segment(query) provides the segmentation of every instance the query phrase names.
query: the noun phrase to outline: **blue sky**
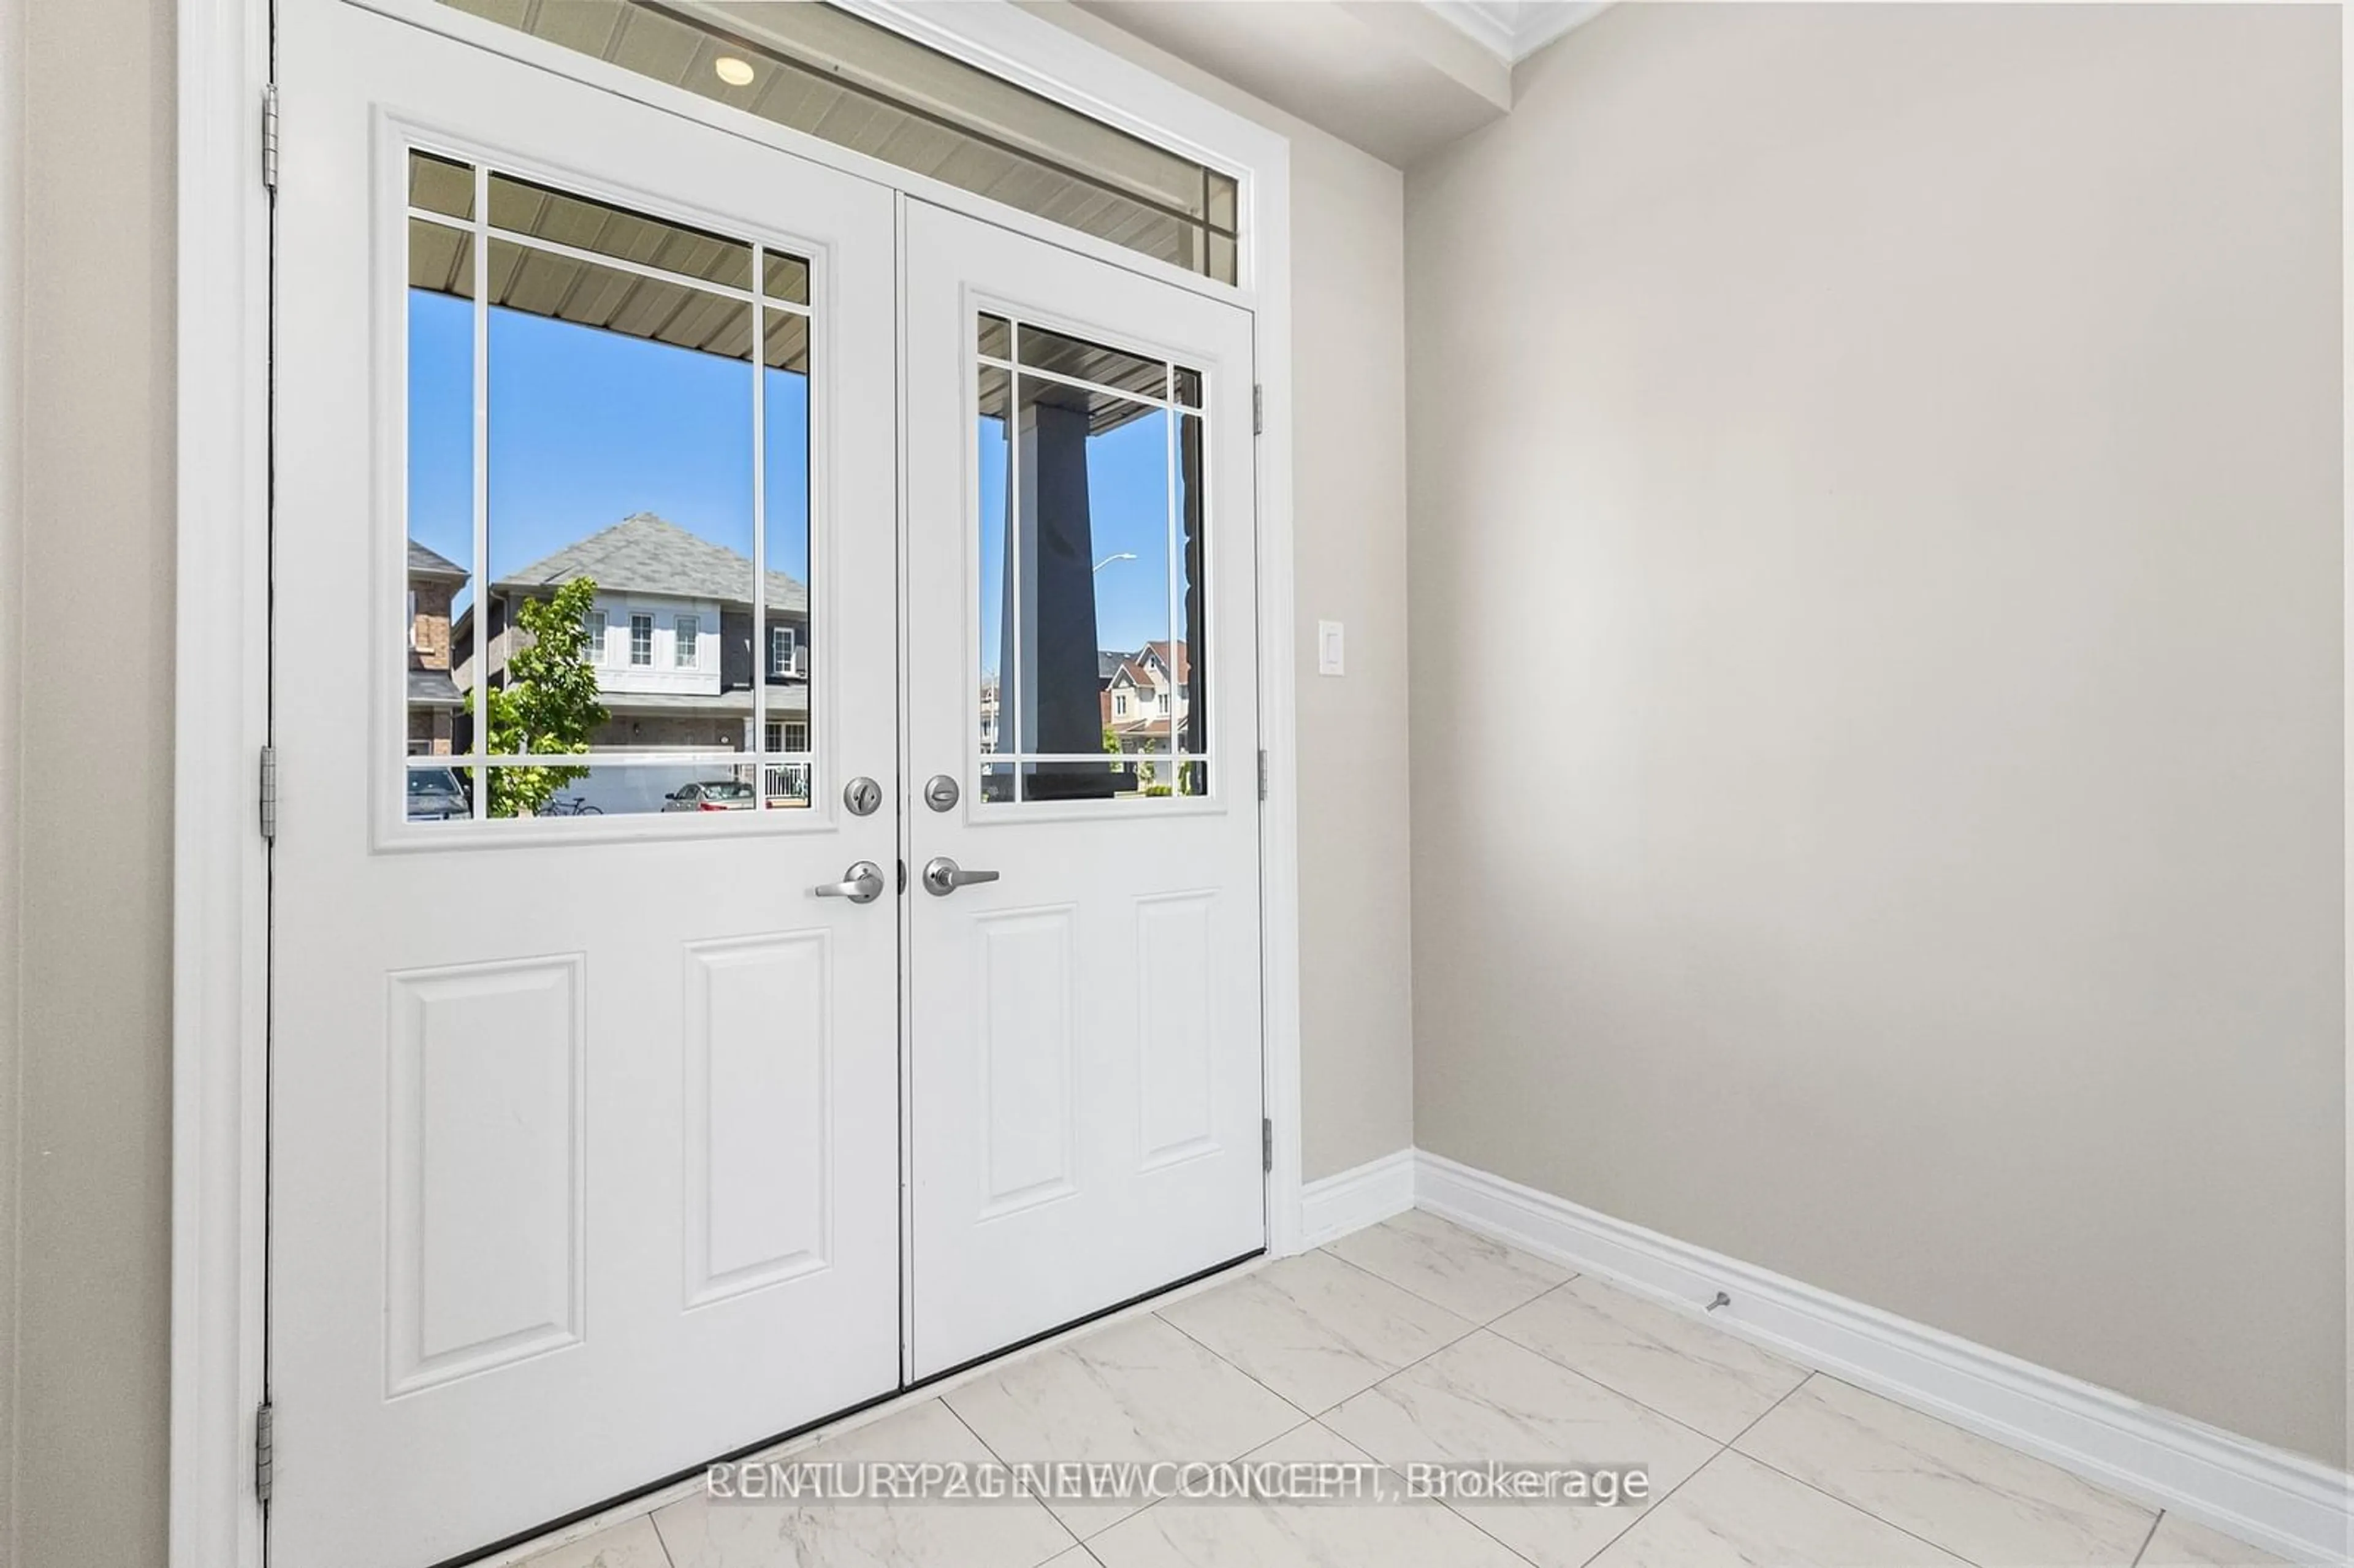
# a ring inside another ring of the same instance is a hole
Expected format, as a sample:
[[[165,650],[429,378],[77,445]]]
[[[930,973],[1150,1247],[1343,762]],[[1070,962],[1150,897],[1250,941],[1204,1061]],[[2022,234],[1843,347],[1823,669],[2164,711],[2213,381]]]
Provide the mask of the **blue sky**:
[[[640,511],[654,512],[695,534],[750,556],[752,501],[749,369],[744,363],[497,308],[490,324],[490,567],[494,579]],[[472,304],[463,299],[410,291],[409,488],[411,536],[464,567],[472,556]],[[1157,411],[1089,440],[1090,504],[1097,559],[1132,551],[1137,560],[1113,560],[1096,574],[1100,643],[1127,651],[1167,635],[1166,415]],[[807,377],[766,369],[768,545],[770,567],[808,580]],[[1002,590],[1004,441],[1001,421],[984,420],[981,434],[983,666],[995,667]]]
[[[489,548],[493,580],[639,511],[649,511],[749,557],[752,552],[752,438],[748,366],[739,362],[515,312],[491,313],[489,364]],[[471,304],[448,295],[410,291],[410,514],[412,536],[463,565],[471,556]],[[767,369],[767,488],[770,567],[806,579],[808,574],[807,379],[799,375]]]

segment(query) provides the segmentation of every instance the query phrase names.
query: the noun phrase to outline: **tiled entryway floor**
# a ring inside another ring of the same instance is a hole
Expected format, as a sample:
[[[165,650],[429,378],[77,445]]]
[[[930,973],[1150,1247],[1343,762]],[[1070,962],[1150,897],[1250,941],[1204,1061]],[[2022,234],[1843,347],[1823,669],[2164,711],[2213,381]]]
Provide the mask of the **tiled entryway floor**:
[[[790,1449],[793,1458],[1007,1461],[1371,1460],[1392,1467],[1422,1460],[1648,1466],[1653,1493],[1649,1507],[1412,1503],[1211,1504],[1192,1501],[786,1506],[687,1498],[533,1560],[531,1568],[1869,1568],[2249,1565],[2279,1560],[2096,1488],[2060,1469],[1768,1354],[1696,1320],[1416,1212],[1029,1355],[875,1421]]]

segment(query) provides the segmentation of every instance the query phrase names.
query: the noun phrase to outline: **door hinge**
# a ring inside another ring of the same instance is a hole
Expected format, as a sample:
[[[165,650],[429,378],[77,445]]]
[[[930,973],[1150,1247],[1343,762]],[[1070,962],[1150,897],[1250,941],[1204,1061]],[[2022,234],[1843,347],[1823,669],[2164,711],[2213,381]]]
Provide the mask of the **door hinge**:
[[[275,195],[279,187],[280,141],[281,138],[279,87],[273,82],[266,86],[263,92],[261,131],[261,174],[266,192]]]
[[[1257,754],[1257,799],[1263,802],[1268,799],[1270,768],[1269,753],[1262,747]]]
[[[1253,432],[1255,436],[1264,432],[1264,388],[1262,384],[1254,384],[1252,402],[1253,418]]]
[[[1272,1173],[1274,1162],[1274,1131],[1271,1118],[1262,1118],[1263,1173]]]
[[[255,1428],[254,1479],[259,1500],[266,1506],[271,1499],[273,1480],[274,1412],[271,1403],[265,1401],[257,1408]]]
[[[277,823],[278,790],[277,763],[273,747],[266,745],[260,748],[259,762],[259,826],[266,842],[274,843]]]

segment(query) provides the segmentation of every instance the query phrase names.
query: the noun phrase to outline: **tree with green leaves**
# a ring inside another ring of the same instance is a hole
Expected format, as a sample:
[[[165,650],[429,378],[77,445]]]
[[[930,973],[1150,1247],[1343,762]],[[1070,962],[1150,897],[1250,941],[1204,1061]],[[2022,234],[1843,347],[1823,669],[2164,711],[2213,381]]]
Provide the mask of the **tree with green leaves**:
[[[588,752],[590,735],[610,717],[599,700],[597,673],[586,657],[586,615],[595,600],[596,582],[578,577],[562,586],[551,598],[523,599],[515,612],[517,649],[507,661],[505,683],[488,691],[488,752],[492,755],[578,755]],[[588,769],[577,764],[489,768],[489,815],[499,818],[537,813],[558,789],[587,775]]]

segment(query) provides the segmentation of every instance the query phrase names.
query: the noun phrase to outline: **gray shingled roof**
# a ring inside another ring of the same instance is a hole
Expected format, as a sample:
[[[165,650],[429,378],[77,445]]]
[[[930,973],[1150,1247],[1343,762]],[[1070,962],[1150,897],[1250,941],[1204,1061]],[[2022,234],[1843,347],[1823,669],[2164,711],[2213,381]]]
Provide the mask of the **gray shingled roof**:
[[[461,582],[470,575],[467,569],[411,538],[408,542],[408,572],[410,577],[444,577]]]
[[[582,577],[592,577],[602,590],[664,595],[749,605],[752,565],[745,556],[696,535],[652,514],[641,512],[500,579],[497,588],[526,591],[552,588]],[[766,599],[770,609],[807,611],[806,586],[785,573],[769,572]]]
[[[407,673],[408,699],[410,705],[460,707],[464,700],[448,672],[413,669]]]

